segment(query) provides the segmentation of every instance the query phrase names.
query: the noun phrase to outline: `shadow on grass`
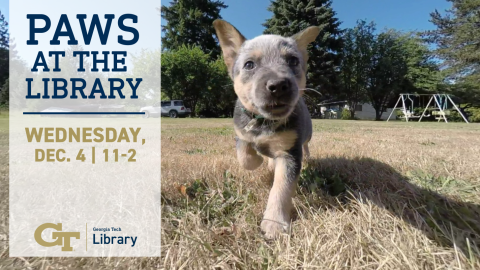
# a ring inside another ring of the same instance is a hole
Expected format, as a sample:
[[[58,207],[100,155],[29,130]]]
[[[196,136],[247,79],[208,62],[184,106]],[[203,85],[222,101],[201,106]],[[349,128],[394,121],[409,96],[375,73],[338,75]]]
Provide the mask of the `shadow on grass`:
[[[443,246],[453,247],[454,243],[468,257],[474,255],[479,256],[480,240],[480,205],[451,198],[440,194],[432,189],[420,187],[412,183],[413,181],[400,173],[390,166],[381,162],[368,158],[347,159],[343,158],[328,158],[324,159],[314,159],[310,160],[303,171],[299,181],[299,188],[301,193],[311,193],[317,190],[324,194],[327,193],[332,201],[339,203],[347,203],[347,189],[356,199],[360,196],[389,211],[424,232],[427,237]]]

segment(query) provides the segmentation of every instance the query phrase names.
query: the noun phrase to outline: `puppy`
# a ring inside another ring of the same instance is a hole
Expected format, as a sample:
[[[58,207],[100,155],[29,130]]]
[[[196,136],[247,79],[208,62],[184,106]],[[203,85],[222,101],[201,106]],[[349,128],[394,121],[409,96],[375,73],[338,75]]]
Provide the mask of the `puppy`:
[[[255,170],[263,163],[263,156],[268,157],[269,168],[274,171],[274,181],[269,196],[261,227],[267,238],[275,238],[279,234],[289,230],[290,222],[290,213],[292,209],[292,198],[302,166],[302,158],[309,156],[308,144],[312,135],[312,125],[310,115],[301,94],[306,86],[307,58],[307,45],[316,39],[320,31],[319,27],[312,26],[291,37],[284,37],[276,35],[262,35],[250,40],[246,39],[234,26],[223,20],[217,20],[213,23],[230,76],[234,83],[234,89],[238,98],[234,112],[234,126],[236,134],[236,148],[238,161],[246,170]]]

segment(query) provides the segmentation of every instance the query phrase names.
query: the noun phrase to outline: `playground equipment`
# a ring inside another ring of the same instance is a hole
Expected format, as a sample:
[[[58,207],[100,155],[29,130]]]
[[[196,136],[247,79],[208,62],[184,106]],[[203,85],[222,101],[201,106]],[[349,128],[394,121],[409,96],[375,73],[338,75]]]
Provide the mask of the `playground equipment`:
[[[435,119],[439,121],[443,120],[448,123],[447,117],[445,116],[449,115],[449,111],[447,111],[449,101],[462,117],[465,122],[469,123],[467,119],[460,110],[448,94],[401,94],[387,120],[389,121],[393,113],[397,108],[401,100],[402,102],[402,112],[407,122],[409,122],[409,119],[414,119],[419,118],[418,123],[423,119],[421,118],[431,115],[425,115],[433,100],[435,102],[435,106],[433,108],[437,107],[439,111],[432,111],[432,115],[435,115]],[[421,116],[414,115],[414,101],[411,96],[418,97],[430,97],[428,102]],[[410,101],[410,110],[408,110],[408,101]]]

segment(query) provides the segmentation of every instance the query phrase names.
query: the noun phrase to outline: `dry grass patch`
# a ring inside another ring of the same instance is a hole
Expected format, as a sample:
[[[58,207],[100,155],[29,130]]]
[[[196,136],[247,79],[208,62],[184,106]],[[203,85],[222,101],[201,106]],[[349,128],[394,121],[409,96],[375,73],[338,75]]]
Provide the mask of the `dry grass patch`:
[[[267,242],[262,238],[259,227],[272,177],[264,164],[258,171],[248,172],[239,167],[235,158],[233,130],[231,120],[213,120],[165,119],[162,123],[162,254],[161,263],[165,269],[235,268],[252,269],[480,269],[480,169],[477,165],[480,161],[480,126],[460,124],[363,122],[314,120],[314,137],[311,148],[312,160],[304,168],[294,201],[296,212],[291,234],[273,242]]]
[[[0,111],[0,255],[8,248],[7,238],[8,234],[8,202],[9,198],[8,193],[9,192],[8,185],[8,115],[2,111]]]
[[[262,238],[259,227],[272,179],[264,163],[258,171],[248,172],[239,167],[235,157],[232,119],[162,119],[162,257],[156,258],[8,258],[8,247],[1,241],[0,269],[231,269],[480,269],[480,154],[480,125],[470,124],[357,122],[351,121],[314,120],[314,134],[311,146],[312,160],[304,168],[294,200],[296,211],[291,234],[275,241],[267,242]],[[8,232],[8,145],[6,121],[0,120],[0,216],[2,220],[0,233]]]

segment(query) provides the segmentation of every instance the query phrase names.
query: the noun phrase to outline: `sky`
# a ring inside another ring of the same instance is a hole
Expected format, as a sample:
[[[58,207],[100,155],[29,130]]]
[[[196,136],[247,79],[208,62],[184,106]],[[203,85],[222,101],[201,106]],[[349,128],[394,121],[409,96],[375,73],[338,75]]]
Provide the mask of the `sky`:
[[[8,0],[0,0],[0,12],[5,15],[5,16],[8,22],[9,20],[9,5]]]
[[[333,0],[332,5],[334,10],[337,14],[337,18],[342,22],[341,27],[346,28],[355,26],[357,20],[362,19],[369,21],[375,21],[378,30],[389,28],[406,31],[415,30],[426,30],[435,28],[429,21],[430,17],[429,14],[436,9],[443,11],[449,8],[451,4],[444,0]],[[221,10],[221,16],[239,29],[245,37],[252,38],[263,33],[263,24],[271,15],[267,8],[271,0],[223,0],[228,8]],[[8,0],[0,0],[0,10],[6,17],[9,22]],[[163,0],[161,5],[168,5],[171,0]],[[161,24],[165,24],[164,19]]]
[[[353,27],[358,19],[365,19],[368,21],[375,21],[379,30],[386,28],[393,28],[406,31],[413,30],[423,30],[432,29],[433,25],[429,21],[429,14],[436,9],[443,11],[449,8],[450,4],[445,0],[333,0],[333,9],[337,13],[337,17],[342,23],[342,28]],[[224,0],[225,4],[230,7],[221,11],[222,17],[234,25],[248,38],[252,38],[262,33],[263,29],[261,24],[272,15],[267,9],[271,0]],[[9,22],[8,0],[0,0],[0,10],[6,17]],[[165,0],[161,3],[168,5],[169,0]]]
[[[362,19],[369,21],[375,21],[378,30],[389,28],[406,31],[415,30],[423,30],[434,29],[434,26],[429,22],[430,16],[428,15],[436,9],[443,11],[449,8],[451,4],[444,0],[333,0],[332,7],[337,14],[337,18],[342,22],[341,28],[349,28],[355,26],[357,20]],[[235,26],[248,39],[252,38],[263,33],[263,28],[262,23],[272,15],[267,9],[271,0],[223,0],[228,8],[221,11],[221,16]],[[162,1],[162,5],[168,5],[169,1]],[[166,23],[162,19],[162,24]]]

